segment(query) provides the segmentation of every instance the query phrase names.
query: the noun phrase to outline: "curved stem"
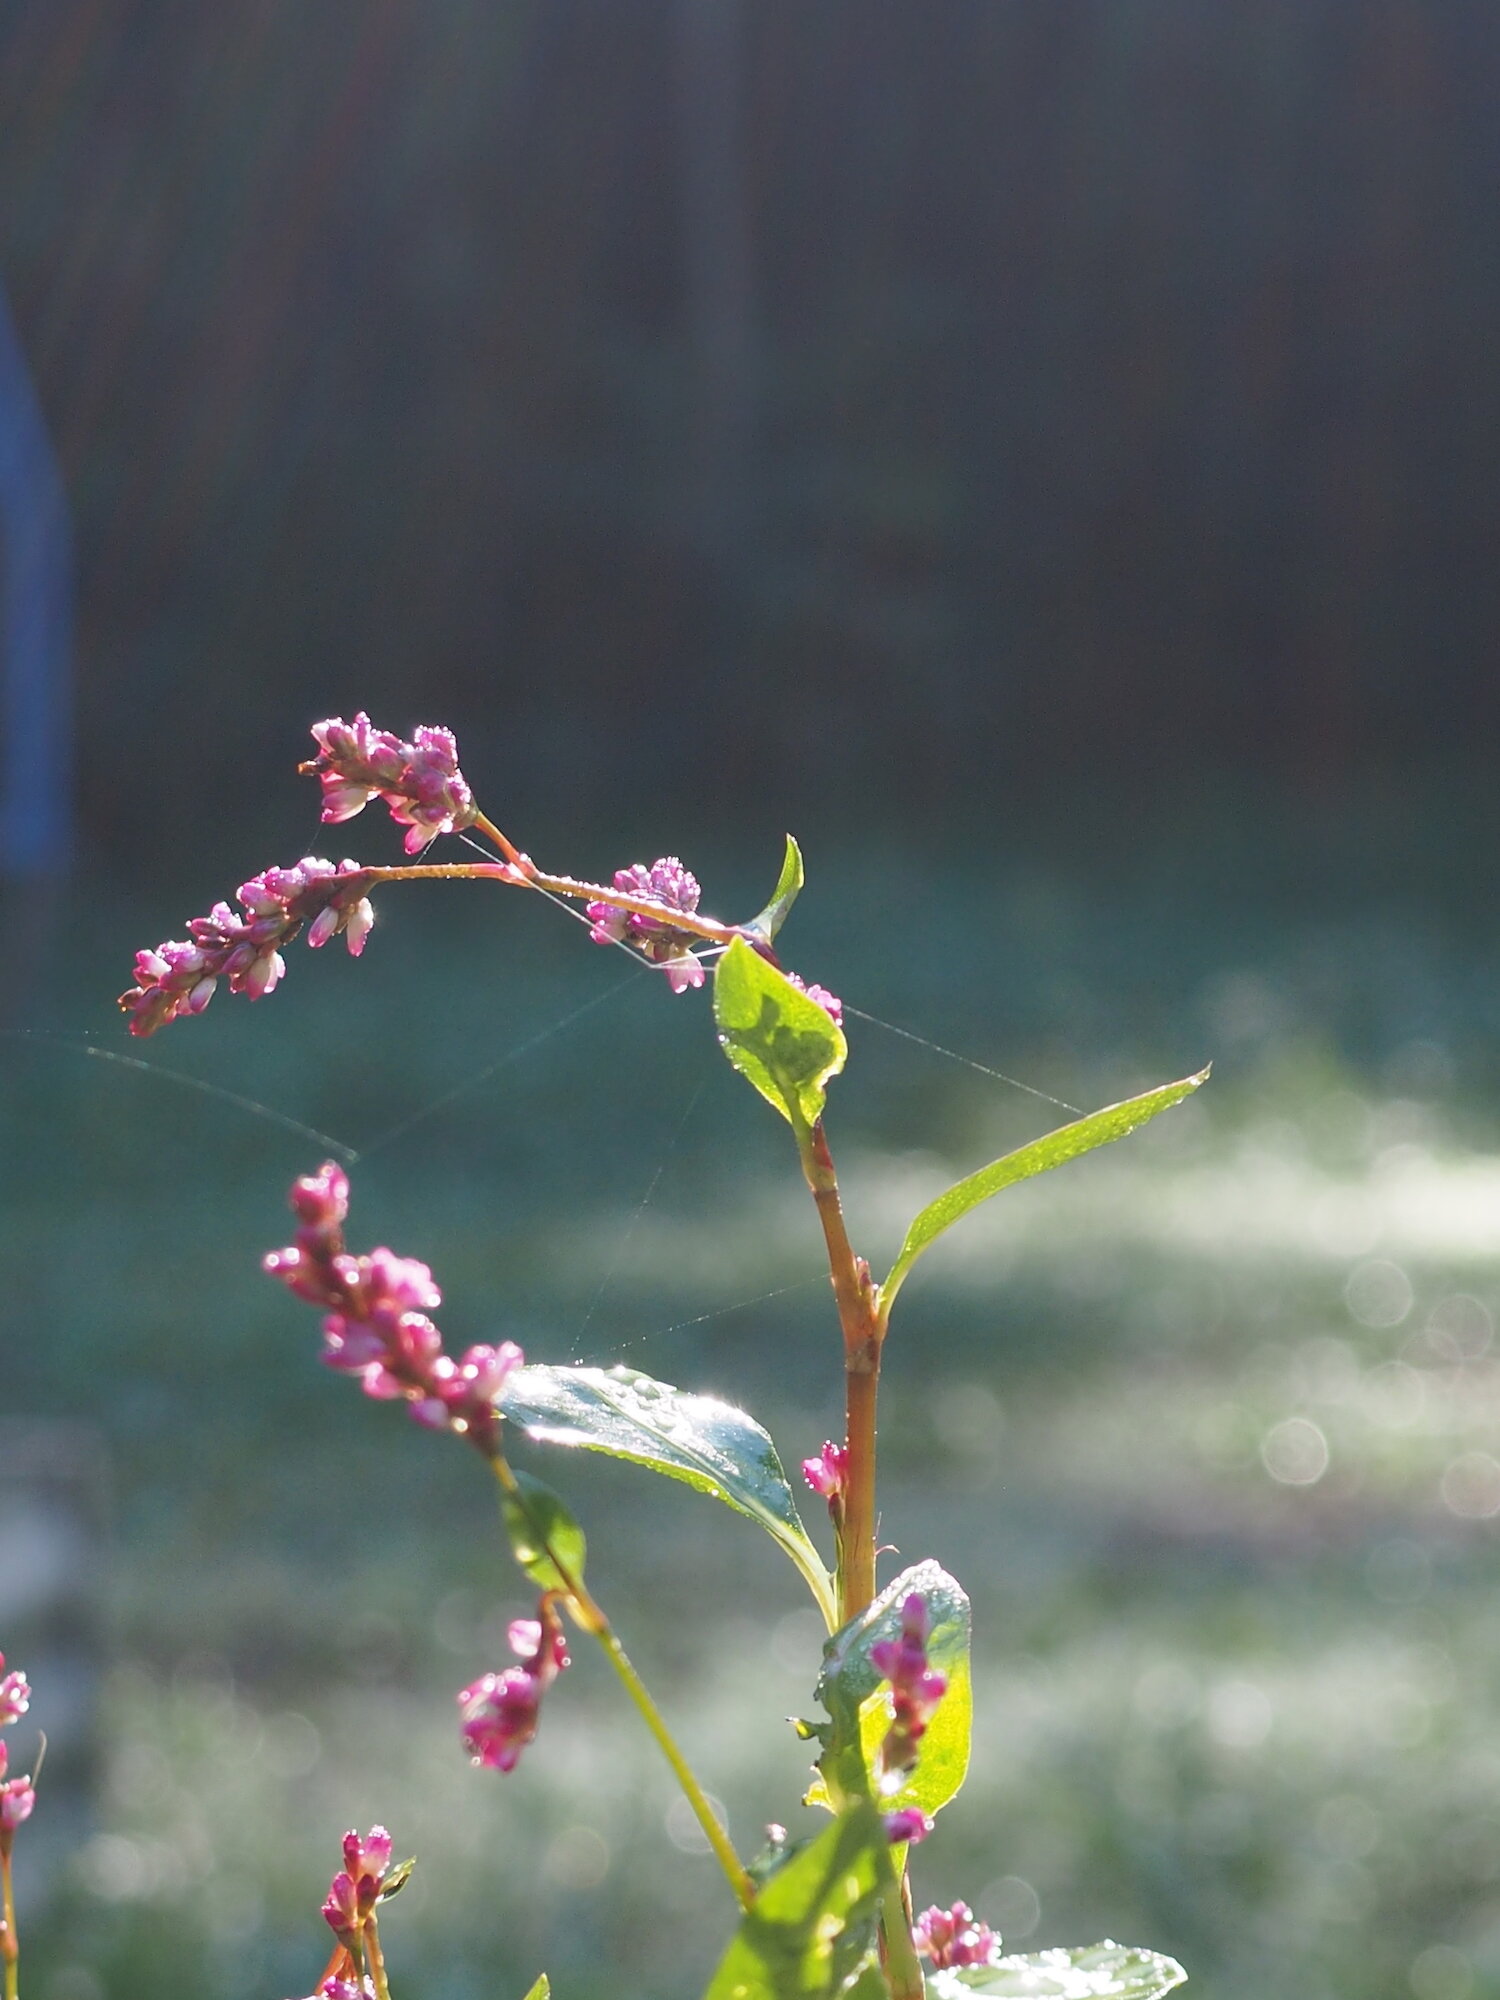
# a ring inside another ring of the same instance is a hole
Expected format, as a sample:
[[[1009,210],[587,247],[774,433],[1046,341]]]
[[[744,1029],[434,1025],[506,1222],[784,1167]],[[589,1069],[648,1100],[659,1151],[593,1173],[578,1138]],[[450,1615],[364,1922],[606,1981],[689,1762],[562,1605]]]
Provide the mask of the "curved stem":
[[[562,1582],[578,1623],[598,1640],[610,1664],[672,1770],[730,1886],[742,1907],[748,1909],[754,1899],[754,1886],[736,1854],[707,1797],[600,1605],[554,1550],[528,1506],[524,1493],[503,1455],[497,1449],[486,1454],[504,1493],[522,1509],[537,1540]]]

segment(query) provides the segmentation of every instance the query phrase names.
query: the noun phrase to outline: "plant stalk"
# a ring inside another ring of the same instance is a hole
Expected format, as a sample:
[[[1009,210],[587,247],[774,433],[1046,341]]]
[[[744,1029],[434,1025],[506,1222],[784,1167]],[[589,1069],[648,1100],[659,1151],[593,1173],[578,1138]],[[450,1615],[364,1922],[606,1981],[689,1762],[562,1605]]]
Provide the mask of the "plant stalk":
[[[372,865],[361,870],[373,884],[423,880],[488,879],[512,886],[535,888],[578,901],[599,901],[628,914],[639,914],[723,947],[742,935],[741,929],[704,916],[671,908],[649,898],[625,893],[611,886],[545,873],[489,827],[488,821],[475,823],[502,843],[506,859],[499,862],[446,863],[414,863],[386,866]]]
[[[844,1343],[847,1465],[838,1564],[839,1618],[844,1623],[868,1606],[875,1594],[875,1530],[876,1416],[882,1336],[877,1299],[864,1261],[856,1257],[845,1225],[835,1168],[821,1121],[797,1133],[805,1176],[813,1194],[824,1238]]]
[[[598,1640],[610,1664],[667,1761],[741,1907],[748,1910],[755,1897],[754,1887],[725,1833],[707,1797],[602,1608],[554,1551],[542,1528],[531,1513],[523,1491],[503,1455],[498,1450],[486,1455],[503,1490],[524,1512],[537,1541],[560,1578],[578,1622]]]
[[[0,1845],[0,1955],[4,1962],[4,2000],[18,2000],[19,1984],[19,1950],[13,1892],[11,1861],[11,1837],[6,1835]]]
[[[390,1996],[382,1950],[379,1939],[377,1922],[373,1910],[364,1925],[362,1937],[367,1970],[374,1988],[376,2000],[390,2000]]]
[[[910,1914],[900,1880],[893,1880],[881,1897],[881,1927],[883,1971],[893,2000],[922,2000],[926,1990],[924,1976],[912,1936]]]

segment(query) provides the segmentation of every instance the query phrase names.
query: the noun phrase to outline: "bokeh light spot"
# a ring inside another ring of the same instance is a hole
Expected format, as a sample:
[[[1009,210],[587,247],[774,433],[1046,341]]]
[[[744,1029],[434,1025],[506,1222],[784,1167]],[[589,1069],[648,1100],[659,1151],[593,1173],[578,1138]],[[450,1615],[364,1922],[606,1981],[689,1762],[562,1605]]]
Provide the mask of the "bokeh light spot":
[[[1489,1519],[1500,1513],[1500,1462],[1486,1453],[1475,1451],[1462,1454],[1451,1462],[1443,1474],[1440,1489],[1443,1502],[1454,1515],[1467,1519]]]
[[[1403,1322],[1412,1310],[1414,1294],[1410,1279],[1399,1265],[1384,1259],[1373,1259],[1356,1266],[1346,1279],[1343,1298],[1351,1316],[1362,1325],[1374,1329],[1395,1327]]]
[[[1288,1485],[1311,1485],[1321,1479],[1328,1467],[1330,1454],[1326,1437],[1318,1425],[1306,1418],[1294,1417],[1275,1425],[1262,1439],[1261,1456],[1266,1470],[1277,1483]]]

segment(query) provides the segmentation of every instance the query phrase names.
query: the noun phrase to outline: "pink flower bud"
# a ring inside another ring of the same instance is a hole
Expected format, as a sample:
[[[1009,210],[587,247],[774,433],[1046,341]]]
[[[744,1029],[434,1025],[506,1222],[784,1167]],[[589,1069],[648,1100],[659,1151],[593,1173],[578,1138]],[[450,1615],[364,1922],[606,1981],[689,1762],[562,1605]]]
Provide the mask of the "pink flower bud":
[[[13,1723],[26,1713],[30,1705],[31,1689],[24,1673],[13,1669],[0,1677],[0,1728]],[[4,1655],[0,1653],[0,1668],[4,1667]]]
[[[841,1000],[821,985],[805,983],[796,973],[787,973],[787,978],[791,984],[822,1008],[830,1017],[836,1026],[842,1026],[843,1013]]]
[[[372,1906],[390,1861],[392,1846],[391,1834],[382,1826],[376,1824],[362,1840],[356,1830],[351,1829],[343,1838],[343,1854],[346,1872],[354,1880],[360,1904],[366,1909]]]
[[[925,1839],[933,1830],[934,1822],[916,1806],[892,1812],[885,1816],[885,1827],[888,1839],[892,1845],[904,1843],[914,1845]]]
[[[35,1795],[30,1776],[20,1776],[0,1784],[0,1835],[12,1834],[31,1814],[35,1804]]]
[[[819,1496],[832,1503],[842,1498],[847,1477],[848,1463],[848,1449],[827,1440],[819,1456],[802,1461],[802,1471],[809,1485]]]
[[[340,1870],[332,1879],[327,1897],[322,1908],[322,1915],[341,1942],[347,1944],[356,1937],[362,1924],[363,1912],[356,1882],[346,1870]]]

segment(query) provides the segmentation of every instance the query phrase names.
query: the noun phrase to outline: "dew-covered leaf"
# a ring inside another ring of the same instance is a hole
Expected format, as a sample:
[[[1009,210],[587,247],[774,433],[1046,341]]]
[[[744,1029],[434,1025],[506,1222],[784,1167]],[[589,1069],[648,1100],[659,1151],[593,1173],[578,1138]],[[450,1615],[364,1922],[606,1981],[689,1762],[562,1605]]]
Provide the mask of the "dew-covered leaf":
[[[714,1007],[719,1039],[729,1061],[796,1129],[810,1127],[821,1117],[828,1081],[842,1070],[848,1050],[843,1033],[826,1011],[742,939],[734,939],[717,962],[714,983]]]
[[[881,1798],[884,1811],[917,1807],[932,1817],[959,1792],[968,1768],[972,1723],[969,1601],[961,1586],[932,1559],[913,1566],[887,1586],[865,1611],[840,1629],[827,1643],[816,1695],[832,1718],[808,1802],[836,1809],[843,1799],[873,1790],[876,1753],[891,1726],[892,1710],[889,1686],[869,1656],[874,1643],[900,1637],[903,1604],[912,1593],[921,1596],[929,1612],[928,1662],[949,1681],[921,1739],[917,1765],[899,1791]]]
[[[705,1994],[703,2000],[835,2000],[846,1992],[872,1944],[880,1894],[891,1876],[882,1819],[867,1801],[861,1801],[826,1828],[763,1885],[741,1923]]]
[[[832,1581],[801,1521],[772,1439],[745,1411],[711,1397],[688,1393],[634,1370],[530,1365],[517,1370],[506,1383],[502,1414],[535,1441],[594,1450],[644,1466],[711,1495],[760,1524],[793,1560],[831,1623]]]
[[[586,1557],[585,1533],[559,1495],[542,1481],[527,1472],[514,1473],[521,1495],[501,1494],[502,1517],[516,1560],[529,1579],[546,1591],[568,1588],[552,1559],[553,1555],[562,1563],[575,1583],[582,1579]]]
[[[1088,1947],[1059,1948],[1028,1955],[1007,1957],[994,1966],[939,1970],[926,1975],[928,2000],[969,2000],[972,1995],[992,1996],[992,2000],[1157,2000],[1185,1982],[1187,1974],[1173,1959],[1145,1950],[1120,1946],[1108,1940]]]
[[[886,1311],[916,1260],[947,1229],[981,1203],[1014,1184],[1061,1165],[1123,1137],[1187,1097],[1208,1078],[1208,1067],[1192,1076],[1107,1107],[1041,1137],[955,1183],[920,1212],[910,1226],[893,1267],[881,1290]]]
[[[745,928],[770,941],[774,939],[802,888],[805,880],[802,857],[798,842],[788,833],[782,869],[771,898],[767,905]]]

